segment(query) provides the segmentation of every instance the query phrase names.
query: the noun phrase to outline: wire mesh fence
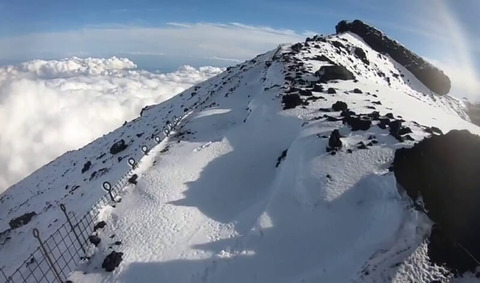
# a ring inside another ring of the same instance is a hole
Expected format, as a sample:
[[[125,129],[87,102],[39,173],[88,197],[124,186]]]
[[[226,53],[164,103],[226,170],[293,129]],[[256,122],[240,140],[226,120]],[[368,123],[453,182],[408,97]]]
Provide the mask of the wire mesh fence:
[[[65,206],[61,203],[60,207],[65,216],[66,220],[58,229],[45,239],[42,238],[41,232],[37,228],[33,229],[33,236],[38,240],[39,246],[12,274],[8,275],[0,267],[0,282],[12,283],[17,282],[35,283],[42,282],[68,282],[69,275],[80,263],[89,261],[90,257],[93,253],[93,245],[89,241],[89,237],[93,234],[101,209],[107,205],[113,205],[121,200],[122,191],[128,183],[130,178],[135,174],[134,171],[141,163],[130,158],[128,162],[131,168],[112,186],[107,182],[103,182],[102,188],[108,192],[100,198],[85,215],[78,220],[73,212],[69,212]],[[157,144],[164,138],[169,137],[170,133],[175,130],[181,120],[187,116],[188,112],[182,116],[173,118],[163,131],[163,138],[159,136],[155,136],[154,140]],[[200,99],[195,103],[194,109],[204,104],[209,97],[207,96],[204,100]],[[149,152],[148,146],[142,146],[142,151],[146,156]]]

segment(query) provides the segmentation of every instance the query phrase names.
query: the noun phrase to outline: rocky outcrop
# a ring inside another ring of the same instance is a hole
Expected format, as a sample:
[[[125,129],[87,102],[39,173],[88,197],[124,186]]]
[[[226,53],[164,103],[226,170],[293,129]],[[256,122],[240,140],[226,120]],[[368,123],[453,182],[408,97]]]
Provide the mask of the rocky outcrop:
[[[474,270],[477,264],[474,258],[480,258],[480,203],[480,175],[478,169],[478,165],[480,158],[480,137],[472,134],[465,130],[453,130],[444,135],[434,135],[418,143],[414,147],[398,149],[395,153],[393,168],[397,182],[405,189],[410,198],[416,202],[421,195],[424,207],[424,211],[435,224],[430,237],[429,252],[430,259],[439,265],[445,265],[455,272],[462,272],[468,270]]]
[[[320,78],[319,82],[327,82],[331,80],[354,80],[355,76],[348,69],[341,65],[334,65],[330,66],[323,66],[314,74]]]
[[[389,55],[396,61],[402,65],[416,77],[427,87],[432,91],[440,95],[445,95],[450,91],[451,85],[450,78],[440,70],[396,41],[389,38],[381,31],[359,20],[356,20],[352,22],[342,21],[337,24],[336,29],[336,33],[351,32],[359,36],[373,49],[380,53]]]
[[[10,229],[15,229],[23,226],[29,223],[33,217],[34,216],[37,214],[33,211],[34,212],[26,213],[20,216],[9,221],[9,226],[12,228]]]
[[[107,272],[111,272],[117,267],[118,267],[122,260],[123,253],[121,252],[112,251],[104,260],[102,264],[102,268],[104,268]]]
[[[340,149],[342,146],[341,136],[338,129],[335,129],[331,134],[329,138],[328,144],[329,148],[334,149]]]
[[[331,107],[333,111],[340,111],[347,110],[348,108],[348,107],[347,103],[346,103],[342,101],[338,101],[331,106],[333,107]]]
[[[284,105],[284,110],[289,109],[295,108],[295,107],[303,104],[303,101],[297,93],[294,93],[290,94],[286,94],[282,96],[282,102]]]
[[[121,139],[112,145],[110,149],[110,153],[113,155],[118,153],[126,149],[128,146],[123,139]]]

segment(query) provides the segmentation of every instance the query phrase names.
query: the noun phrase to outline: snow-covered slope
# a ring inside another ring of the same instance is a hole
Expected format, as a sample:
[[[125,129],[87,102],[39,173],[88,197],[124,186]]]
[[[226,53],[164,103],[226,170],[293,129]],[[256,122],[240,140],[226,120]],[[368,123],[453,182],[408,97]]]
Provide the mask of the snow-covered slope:
[[[408,146],[430,135],[434,126],[445,132],[459,127],[480,135],[480,128],[470,123],[460,102],[448,96],[436,96],[404,68],[392,59],[376,52],[355,35],[347,33],[324,38],[318,37],[305,43],[283,46],[237,66],[156,106],[146,109],[140,117],[79,150],[63,155],[5,192],[0,199],[0,231],[7,230],[10,219],[32,211],[38,213],[28,225],[3,233],[11,238],[0,245],[0,265],[11,271],[36,247],[30,232],[36,226],[46,235],[63,221],[58,205],[63,203],[78,215],[84,214],[104,192],[99,185],[106,180],[115,181],[128,169],[127,158],[142,158],[141,145],[155,146],[154,138],[173,117],[184,116],[176,132],[153,149],[147,157],[151,166],[143,166],[138,184],[126,186],[122,202],[115,207],[105,207],[99,217],[108,225],[98,232],[102,242],[89,264],[82,265],[70,277],[75,282],[341,282],[353,281],[365,282],[446,280],[452,276],[444,269],[428,262],[425,239],[431,224],[424,215],[414,209],[403,191],[397,188],[394,175],[389,170],[396,148]],[[374,118],[369,129],[356,131],[342,122],[341,112],[329,109],[338,101],[346,102],[350,111],[370,117],[380,116],[384,119],[403,119],[402,127],[409,127],[411,131],[402,143]],[[336,80],[317,85],[316,70],[333,63],[344,66],[355,75],[356,80]],[[122,242],[113,249],[124,253],[120,266],[111,274],[99,267],[117,240]],[[300,91],[302,103],[291,109],[283,110],[282,96]],[[330,135],[335,128],[339,130],[343,147],[336,151],[327,151]],[[129,146],[114,156],[109,151],[111,145],[122,138]],[[363,50],[369,63],[355,55],[356,47]],[[85,173],[80,172],[89,160],[92,165]]]

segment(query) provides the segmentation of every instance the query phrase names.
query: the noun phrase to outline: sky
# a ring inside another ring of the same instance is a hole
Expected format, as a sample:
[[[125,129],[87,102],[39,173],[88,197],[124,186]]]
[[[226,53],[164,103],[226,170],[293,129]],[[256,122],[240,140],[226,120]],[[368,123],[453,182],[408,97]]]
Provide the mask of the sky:
[[[341,20],[361,19],[378,27],[422,56],[445,62],[456,56],[451,49],[458,43],[451,33],[450,21],[453,21],[455,32],[461,31],[462,37],[466,37],[475,66],[480,66],[480,21],[477,15],[480,10],[480,0],[333,0],[329,1],[307,0],[248,0],[240,1],[210,0],[206,1],[192,0],[173,1],[121,0],[112,1],[98,0],[71,1],[57,0],[18,0],[14,1],[0,0],[0,63],[13,63],[30,59],[55,59],[74,56],[108,57],[113,55],[129,57],[142,67],[170,72],[182,64],[199,65],[228,65],[237,60],[244,60],[273,48],[282,41],[297,41],[312,33],[333,34],[335,24]]]

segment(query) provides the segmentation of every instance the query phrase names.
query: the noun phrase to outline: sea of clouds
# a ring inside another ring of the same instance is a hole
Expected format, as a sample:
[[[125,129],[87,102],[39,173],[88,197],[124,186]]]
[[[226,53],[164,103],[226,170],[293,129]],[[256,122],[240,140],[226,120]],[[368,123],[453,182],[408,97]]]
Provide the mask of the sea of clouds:
[[[223,68],[211,67],[194,68],[190,66],[184,66],[171,73],[159,74],[136,69],[136,65],[128,59],[112,57],[107,59],[99,58],[72,58],[60,60],[35,60],[16,65],[0,67],[0,193],[34,171],[67,151],[80,148],[102,135],[120,126],[126,121],[136,118],[144,106],[159,103],[196,84],[222,72]]]

